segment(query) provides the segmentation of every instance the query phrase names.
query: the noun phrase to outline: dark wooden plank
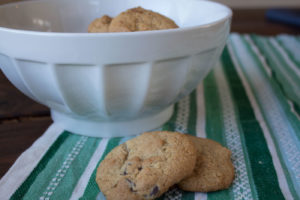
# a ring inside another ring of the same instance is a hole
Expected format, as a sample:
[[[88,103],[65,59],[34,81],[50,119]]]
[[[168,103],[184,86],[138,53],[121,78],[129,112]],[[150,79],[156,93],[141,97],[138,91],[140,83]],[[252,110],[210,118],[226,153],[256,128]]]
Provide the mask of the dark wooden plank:
[[[272,22],[272,21],[266,19],[265,14],[267,10],[265,9],[233,9],[233,15],[231,31],[233,32],[244,33],[252,33],[264,35],[273,35],[285,33],[288,34],[300,34],[300,29],[296,27],[276,22]],[[299,12],[299,8],[297,11]],[[297,9],[292,9],[295,10]]]
[[[300,32],[299,28],[294,27],[287,25],[282,24],[273,22],[271,22],[265,19],[265,13],[267,10],[267,8],[259,8],[259,4],[256,8],[234,8],[233,10],[234,16],[233,14],[232,29],[230,29],[234,32],[243,33],[252,33],[266,35],[272,35],[284,33],[293,34],[300,34]],[[23,0],[1,0],[0,5],[15,2],[19,2]],[[297,9],[298,13],[299,11],[299,6]]]
[[[15,3],[20,2],[25,0],[1,0],[0,2],[0,6],[1,5],[9,3]]]
[[[2,177],[19,156],[23,152],[30,147],[33,142],[45,132],[45,131],[52,122],[50,117],[45,117],[41,118],[24,118],[21,120],[13,120],[9,121],[0,123],[0,177]]]
[[[37,103],[26,96],[13,86],[7,79],[0,70],[0,120],[1,120],[9,118],[9,119],[17,117],[30,116],[49,116],[49,109],[46,107],[42,105]]]
[[[299,29],[294,28],[287,25],[275,24],[277,23],[269,22],[252,22],[248,23],[233,23],[231,29],[232,32],[242,33],[246,33],[248,34],[252,33],[262,35],[266,35],[268,36],[282,34],[300,34],[300,33]]]

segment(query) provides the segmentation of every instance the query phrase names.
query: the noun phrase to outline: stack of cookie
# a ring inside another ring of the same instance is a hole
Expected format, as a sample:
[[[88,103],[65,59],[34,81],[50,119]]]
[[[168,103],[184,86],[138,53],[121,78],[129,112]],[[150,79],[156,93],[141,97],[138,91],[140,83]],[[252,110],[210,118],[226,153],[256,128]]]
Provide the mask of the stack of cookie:
[[[119,15],[114,18],[108,17],[110,16],[105,15],[92,21],[88,28],[88,32],[91,33],[118,32],[128,32],[145,31],[156,30],[171,29],[178,28],[175,22],[171,19],[156,12],[149,10],[144,9],[141,7],[137,7],[135,8],[129,9],[124,12],[120,13]]]
[[[113,149],[105,158],[98,167],[96,179],[100,189],[104,194],[108,200],[131,200],[154,199],[160,196],[172,186],[177,184],[179,188],[187,191],[204,192],[214,191],[228,188],[234,179],[234,168],[230,159],[231,153],[228,149],[213,141],[208,139],[199,138],[174,132],[161,131],[163,132],[148,132],[126,142]]]

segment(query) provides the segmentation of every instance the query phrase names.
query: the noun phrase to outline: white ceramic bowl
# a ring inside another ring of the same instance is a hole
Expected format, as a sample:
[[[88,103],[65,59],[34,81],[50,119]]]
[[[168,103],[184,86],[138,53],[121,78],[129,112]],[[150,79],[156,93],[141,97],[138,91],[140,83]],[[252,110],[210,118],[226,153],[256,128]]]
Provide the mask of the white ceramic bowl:
[[[38,0],[0,6],[0,66],[4,73],[13,84],[25,94],[36,101],[49,107],[53,120],[67,130],[77,133],[91,136],[106,137],[132,135],[158,127],[169,119],[173,111],[172,105],[184,96],[189,94],[206,75],[217,61],[223,49],[230,30],[231,10],[226,6],[208,1],[194,0],[54,0],[42,1]],[[169,30],[123,33],[112,33],[92,34],[86,33],[88,25],[93,19],[106,14],[114,16],[125,10],[136,6],[140,6],[160,13],[173,19],[181,28]]]

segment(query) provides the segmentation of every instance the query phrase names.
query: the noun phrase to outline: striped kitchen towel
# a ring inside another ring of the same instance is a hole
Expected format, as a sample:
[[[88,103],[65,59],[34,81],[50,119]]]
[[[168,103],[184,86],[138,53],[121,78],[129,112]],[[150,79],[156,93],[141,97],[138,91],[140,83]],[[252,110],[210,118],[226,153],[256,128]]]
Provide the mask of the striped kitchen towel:
[[[230,200],[246,200],[259,199],[263,200],[300,199],[300,36],[281,35],[273,37],[231,34],[227,45],[218,64],[199,86],[196,90],[176,104],[172,118],[159,129],[177,131],[212,139],[229,148],[232,152],[232,159],[235,167],[236,175],[234,182],[229,189],[210,193],[197,193],[185,192],[173,187],[160,198],[164,200]],[[33,200],[64,199],[105,199],[95,181],[96,168],[108,152],[118,145],[133,137],[113,138],[107,139],[87,137],[73,134],[63,130],[54,123],[31,147],[22,154],[0,182],[0,199],[28,199]]]

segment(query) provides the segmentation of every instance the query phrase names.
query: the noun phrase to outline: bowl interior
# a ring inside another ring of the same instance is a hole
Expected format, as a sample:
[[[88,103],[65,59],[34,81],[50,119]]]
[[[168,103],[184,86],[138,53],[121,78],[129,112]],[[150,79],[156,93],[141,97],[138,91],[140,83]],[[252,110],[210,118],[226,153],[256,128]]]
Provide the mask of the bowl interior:
[[[38,0],[34,1],[30,1],[5,5],[0,7],[0,27],[26,30],[30,30],[48,32],[56,32],[81,33],[86,32],[89,24],[92,20],[105,14],[114,17],[124,10],[138,6],[158,12],[174,20],[181,28],[194,26],[207,25],[221,20],[230,16],[231,12],[229,8],[220,4],[203,0],[120,0]]]

